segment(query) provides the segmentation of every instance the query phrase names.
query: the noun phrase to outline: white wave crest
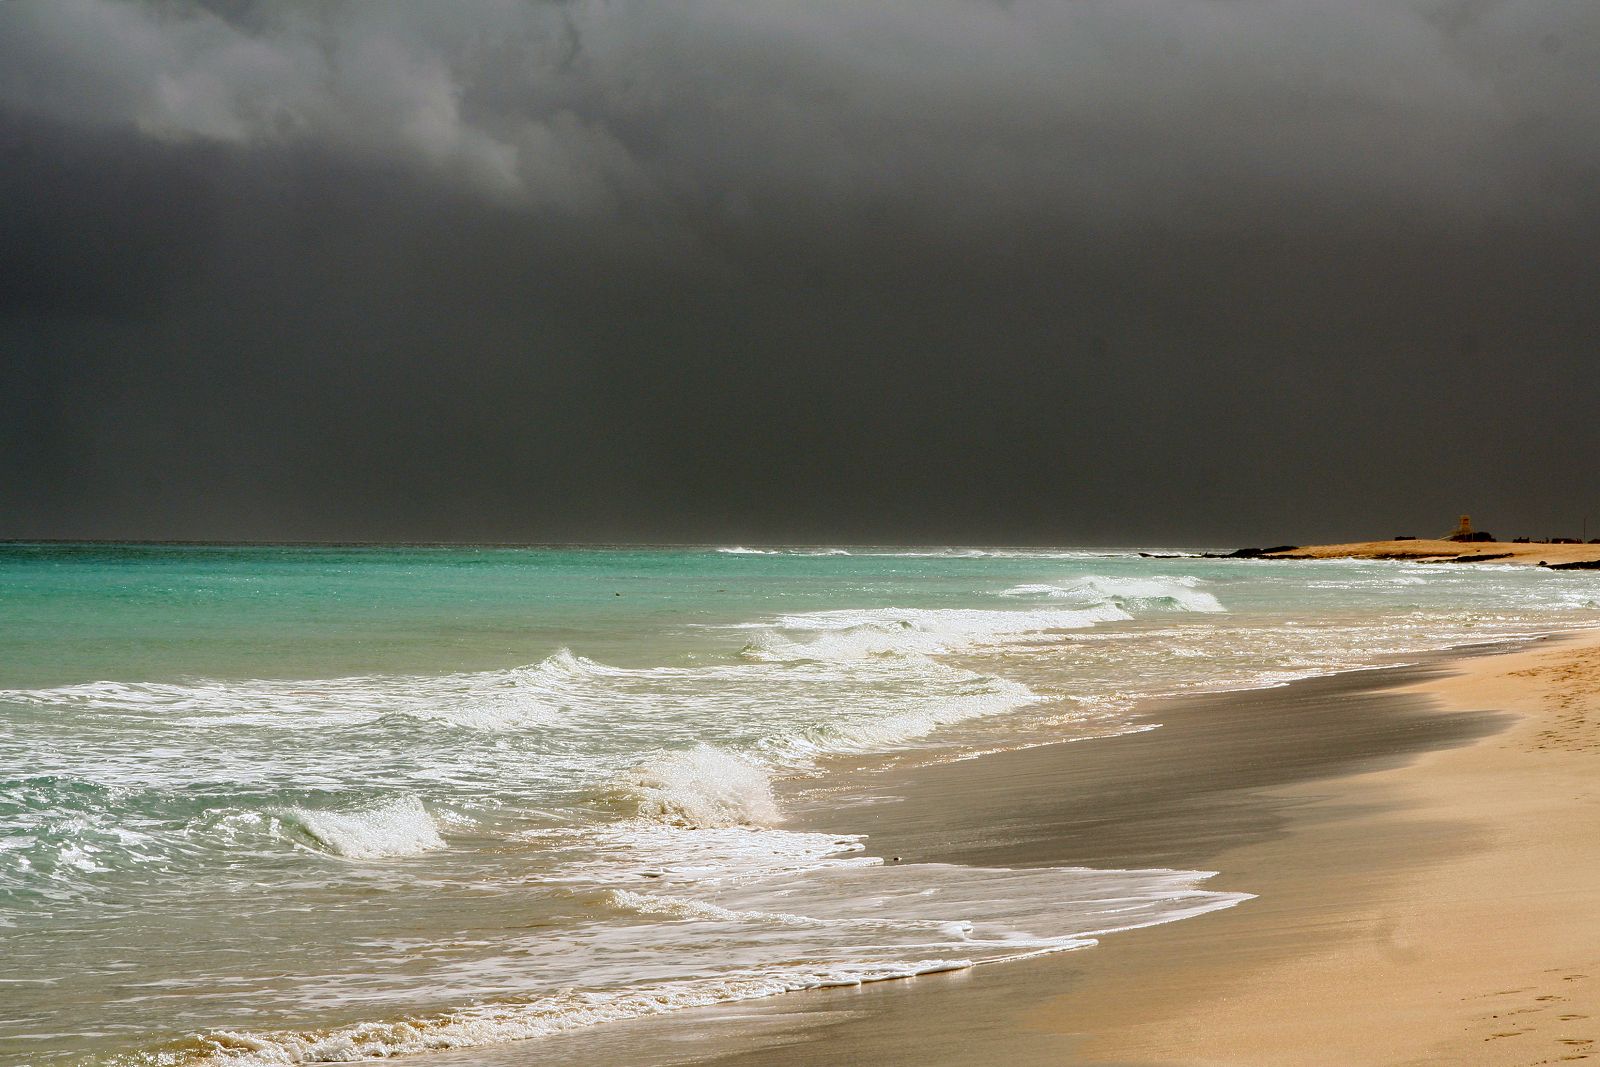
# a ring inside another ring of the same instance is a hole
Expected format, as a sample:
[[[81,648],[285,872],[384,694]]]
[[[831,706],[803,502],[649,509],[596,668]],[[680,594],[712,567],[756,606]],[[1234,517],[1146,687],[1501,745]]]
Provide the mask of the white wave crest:
[[[329,809],[289,808],[277,814],[295,838],[309,839],[310,847],[337,856],[353,859],[370,859],[408,856],[445,848],[446,844],[435,821],[416,797],[406,794],[371,804],[343,810]]]
[[[779,550],[750,548],[741,546],[716,548],[716,551],[723,554],[738,555],[779,555]]]
[[[720,748],[702,743],[691,749],[666,753],[621,775],[612,782],[604,797],[615,805],[632,809],[640,818],[678,826],[701,828],[772,825],[781,819],[769,772],[751,761]]]
[[[521,836],[538,844],[553,863],[546,880],[589,885],[647,878],[659,886],[696,886],[761,877],[797,877],[808,872],[841,867],[880,866],[882,859],[867,855],[861,835],[840,835],[743,826],[690,828],[636,819],[591,827],[570,827],[531,831]]]
[[[1021,683],[972,673],[962,692],[921,701],[907,709],[879,717],[819,724],[797,733],[766,738],[756,748],[785,764],[806,763],[821,755],[880,752],[899,748],[935,732],[942,727],[1015,710],[1046,699]]]
[[[1083,607],[1022,610],[887,608],[834,610],[779,616],[765,633],[759,630],[746,650],[747,657],[769,661],[808,660],[848,660],[891,653],[933,655],[1030,640],[1052,631],[1084,629],[1106,622],[1127,621],[1133,617],[1116,604],[1102,603]],[[777,631],[814,635],[799,640]]]
[[[1091,575],[1060,583],[1033,583],[1014,586],[1002,591],[1001,595],[1016,597],[1038,597],[1056,600],[1064,600],[1083,605],[1110,604],[1129,611],[1179,610],[1193,612],[1218,613],[1226,610],[1213,594],[1197,588],[1202,582],[1192,576],[1142,578],[1097,576]]]
[[[194,727],[250,725],[284,729],[298,728],[308,716],[340,723],[363,723],[390,713],[481,728],[498,728],[556,721],[576,688],[588,679],[622,672],[562,649],[535,665],[505,669],[431,676],[370,675],[304,680],[265,679],[182,683],[98,681],[43,689],[0,691],[0,701],[39,706],[60,706],[159,716],[164,720]]]

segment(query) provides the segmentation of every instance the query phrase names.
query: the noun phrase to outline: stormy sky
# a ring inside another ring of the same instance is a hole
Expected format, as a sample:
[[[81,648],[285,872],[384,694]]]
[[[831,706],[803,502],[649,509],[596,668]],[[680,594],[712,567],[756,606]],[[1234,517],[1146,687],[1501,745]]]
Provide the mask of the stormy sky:
[[[356,3],[147,0],[13,0],[0,7],[0,537],[1256,544],[1447,530],[1460,510],[1502,535],[1600,532],[1600,4],[1502,0],[996,0]]]

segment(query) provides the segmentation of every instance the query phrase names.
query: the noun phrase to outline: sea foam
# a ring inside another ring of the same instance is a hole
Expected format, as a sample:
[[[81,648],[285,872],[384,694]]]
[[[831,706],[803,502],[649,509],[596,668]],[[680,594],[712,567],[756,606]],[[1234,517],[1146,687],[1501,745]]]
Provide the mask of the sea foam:
[[[1200,889],[1209,871],[1101,871],[1078,868],[1011,869],[909,864],[825,868],[718,884],[695,883],[703,896],[613,889],[604,897],[612,909],[657,922],[632,928],[634,953],[671,945],[702,973],[696,977],[501,998],[450,1011],[313,1030],[262,1032],[215,1031],[117,1061],[118,1067],[242,1067],[379,1058],[526,1040],[616,1021],[821,987],[855,985],[1087,947],[1100,935],[1168,922],[1235,905],[1249,896]]]
[[[1078,608],[1051,608],[992,610],[977,608],[879,608],[830,610],[779,616],[747,646],[746,655],[768,659],[850,659],[894,653],[936,655],[1030,640],[1053,631],[1084,629],[1108,622],[1128,621],[1133,616],[1113,603],[1101,603]]]
[[[809,989],[857,985],[967,967],[971,961],[934,959],[897,964],[843,964],[816,970],[795,969],[736,974],[721,978],[693,979],[621,990],[571,991],[514,1002],[481,1004],[438,1015],[368,1022],[319,1030],[256,1032],[213,1031],[151,1051],[112,1058],[109,1067],[277,1067],[281,1065],[361,1061],[508,1043],[575,1031],[606,1023],[661,1015],[682,1009],[740,1002]]]
[[[818,772],[830,754],[911,750],[937,759],[1115,731],[1133,702],[1155,694],[1270,684],[1429,648],[1589,623],[1600,586],[1592,575],[1378,563],[1195,564],[1104,553],[981,549],[836,551],[796,547],[725,554],[405,550],[392,565],[348,568],[341,554],[288,552],[296,568],[225,563],[236,582],[211,573],[235,552],[184,554],[216,636],[150,631],[146,603],[169,602],[179,571],[140,564],[81,607],[84,634],[102,634],[127,601],[126,641],[73,660],[118,679],[52,687],[66,661],[8,665],[6,691],[0,753],[13,772],[0,786],[0,922],[27,928],[10,961],[30,975],[6,1006],[44,1020],[66,1003],[97,1005],[114,1022],[93,1050],[95,1060],[181,1025],[211,1032],[139,1061],[252,1064],[391,1055],[530,1037],[674,1008],[1081,947],[1111,928],[1184,917],[1228,903],[1180,872],[1015,871],[882,862],[858,835],[798,832],[783,823],[781,779]],[[118,925],[141,933],[104,959],[76,933]],[[237,671],[243,663],[267,677],[195,679],[187,670]],[[304,619],[255,645],[270,618]],[[835,828],[858,829],[854,807],[838,807]],[[471,833],[452,831],[456,811],[473,819]],[[373,673],[380,662],[408,663],[404,673]],[[471,906],[472,938],[462,937],[462,903]],[[160,984],[128,983],[127,974],[159,974]],[[360,894],[362,909],[325,908]]]
[[[372,859],[415,855],[447,847],[436,822],[415,796],[403,795],[342,809],[289,808],[275,814],[292,838],[318,851],[349,859]]]
[[[550,721],[559,715],[565,697],[582,679],[606,672],[607,668],[562,649],[538,663],[526,667],[426,676],[396,675],[362,675],[321,679],[269,679],[211,680],[182,683],[100,681],[40,689],[0,690],[0,702],[149,716],[196,729],[250,726],[289,731],[301,729],[310,721],[359,725],[390,714],[484,728],[508,728]]]
[[[769,771],[744,758],[716,746],[703,743],[684,751],[666,752],[615,778],[603,795],[614,804],[640,817],[673,825],[700,828],[775,824],[780,817]]]
[[[1202,581],[1191,576],[1139,578],[1131,577],[1111,577],[1090,575],[1057,583],[1025,583],[1002,590],[1002,596],[1064,600],[1083,605],[1111,605],[1132,612],[1172,610],[1217,613],[1226,610],[1215,595],[1198,588]]]

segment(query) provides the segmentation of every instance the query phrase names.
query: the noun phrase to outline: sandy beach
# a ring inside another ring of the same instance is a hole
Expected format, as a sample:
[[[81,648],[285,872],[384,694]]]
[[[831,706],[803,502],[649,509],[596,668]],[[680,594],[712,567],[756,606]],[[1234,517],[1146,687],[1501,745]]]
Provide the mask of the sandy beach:
[[[1600,633],[1541,640],[1509,654],[1466,654],[1414,667],[1351,673],[1272,690],[1191,698],[1152,705],[1160,729],[1124,737],[1009,753],[891,775],[851,816],[868,821],[875,843],[910,862],[1156,864],[1221,871],[1211,887],[1257,894],[1233,910],[1109,937],[1094,949],[876,986],[817,992],[546,1043],[546,1063],[584,1063],[642,1054],[659,1063],[778,1064],[829,1063],[985,1063],[1113,1065],[1528,1065],[1582,1061],[1600,1051],[1600,724]]]
[[[1257,900],[1218,916],[1109,938],[1099,949],[1058,962],[1077,972],[1069,987],[1020,1011],[1016,1024],[1036,1034],[1081,1039],[1060,1047],[1074,1062],[1209,1065],[1443,1064],[1528,1065],[1582,1060],[1596,1053],[1600,1029],[1600,716],[1600,634],[1542,644],[1529,651],[1452,661],[1435,675],[1393,687],[1391,716],[1412,719],[1409,744],[1450,734],[1439,713],[1488,728],[1485,711],[1516,717],[1473,744],[1436,749],[1407,762],[1270,788],[1263,798],[1284,824],[1251,842],[1209,850],[1203,865],[1223,872],[1221,884],[1259,894]],[[1195,862],[1194,852],[1140,861]]]
[[[1133,991],[1136,961],[1118,968],[1120,980],[1092,984],[1043,1008],[1036,1024],[1086,1034],[1085,1054],[1119,1061],[1196,1064],[1544,1064],[1589,1059],[1600,1041],[1600,789],[1595,785],[1600,732],[1600,636],[1455,664],[1450,674],[1405,688],[1459,714],[1491,707],[1518,716],[1506,731],[1467,747],[1425,755],[1412,765],[1301,785],[1280,794],[1305,806],[1286,838],[1223,853],[1217,861],[1222,870],[1262,874],[1249,879],[1262,904],[1226,918],[1244,928],[1230,951],[1191,954],[1178,979]],[[1158,931],[1127,947],[1129,955],[1160,951]],[[1397,850],[1396,842],[1415,842],[1420,854]]]
[[[1303,546],[1268,556],[1277,559],[1335,559],[1339,558],[1401,560],[1424,562],[1477,562],[1536,566],[1543,563],[1553,566],[1600,561],[1600,544],[1571,544],[1500,542],[1460,542],[1443,539],[1404,539]]]

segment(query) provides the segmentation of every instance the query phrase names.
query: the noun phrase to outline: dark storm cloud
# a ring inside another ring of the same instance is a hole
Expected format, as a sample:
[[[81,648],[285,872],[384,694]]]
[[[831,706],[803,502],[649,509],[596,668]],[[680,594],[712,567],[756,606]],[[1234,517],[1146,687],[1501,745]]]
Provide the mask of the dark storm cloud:
[[[464,5],[25,2],[0,6],[0,309],[4,535],[345,537],[1074,540],[1307,538],[1438,526],[1461,507],[1537,534],[1594,498],[1597,241],[1600,236],[1600,16],[1590,4],[1189,2],[830,4],[473,3]]]

